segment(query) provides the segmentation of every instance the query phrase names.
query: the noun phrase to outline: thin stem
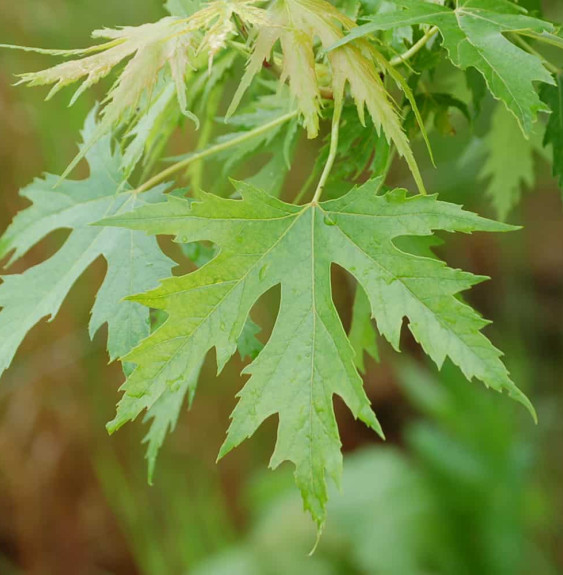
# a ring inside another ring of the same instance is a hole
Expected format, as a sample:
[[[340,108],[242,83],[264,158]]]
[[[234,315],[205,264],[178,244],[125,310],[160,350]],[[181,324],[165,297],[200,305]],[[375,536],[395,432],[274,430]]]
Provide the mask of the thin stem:
[[[137,193],[142,193],[154,187],[176,173],[186,168],[194,162],[199,161],[213,155],[243,143],[272,129],[292,119],[298,115],[298,111],[295,110],[277,118],[266,124],[239,136],[197,152],[176,163],[152,177],[134,191]]]
[[[342,99],[339,98],[335,103],[332,121],[331,140],[330,144],[329,155],[312,200],[311,204],[317,204],[321,196],[326,183],[335,161],[338,147],[340,122],[343,104]]]
[[[421,50],[427,43],[427,42],[437,34],[439,30],[438,27],[434,26],[427,31],[422,38],[421,38],[412,46],[406,52],[391,59],[389,62],[390,65],[395,67],[403,63],[409,59]]]
[[[317,170],[313,169],[306,180],[301,189],[293,201],[294,204],[299,204],[302,200],[304,196],[308,193],[313,184],[317,174]]]

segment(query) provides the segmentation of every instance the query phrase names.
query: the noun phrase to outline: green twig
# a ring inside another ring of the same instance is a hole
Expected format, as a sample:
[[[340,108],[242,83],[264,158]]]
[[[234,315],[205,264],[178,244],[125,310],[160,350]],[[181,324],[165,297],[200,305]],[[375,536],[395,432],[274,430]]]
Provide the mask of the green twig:
[[[272,129],[294,118],[298,115],[298,111],[295,110],[277,118],[276,119],[253,130],[243,134],[190,155],[184,159],[176,163],[152,177],[134,191],[137,193],[141,193],[145,192],[169,178],[169,177],[186,168],[193,163],[211,156],[243,143]]]
[[[206,120],[203,124],[197,144],[196,153],[206,149],[211,139],[214,125],[213,121],[220,103],[223,92],[223,88],[220,84],[212,90],[208,97],[206,108]],[[199,196],[203,178],[203,162],[200,160],[191,164],[185,174],[189,177],[194,196],[195,197]]]
[[[329,153],[327,160],[316,189],[311,204],[317,204],[322,194],[323,190],[333,166],[336,158],[338,146],[340,122],[343,104],[342,99],[339,98],[335,103],[332,121],[331,139]]]
[[[389,64],[394,67],[406,62],[408,60],[421,50],[439,31],[438,27],[434,26],[428,30],[420,40],[419,40],[405,52],[389,60]]]

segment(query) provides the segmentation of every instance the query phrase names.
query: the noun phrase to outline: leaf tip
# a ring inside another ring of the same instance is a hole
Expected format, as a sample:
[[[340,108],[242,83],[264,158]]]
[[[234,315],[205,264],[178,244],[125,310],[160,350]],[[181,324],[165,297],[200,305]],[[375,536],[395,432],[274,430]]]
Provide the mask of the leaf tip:
[[[315,553],[317,549],[321,539],[324,528],[324,520],[321,522],[315,521],[317,529],[316,537],[315,542],[312,548],[308,554],[309,557],[312,557]]]

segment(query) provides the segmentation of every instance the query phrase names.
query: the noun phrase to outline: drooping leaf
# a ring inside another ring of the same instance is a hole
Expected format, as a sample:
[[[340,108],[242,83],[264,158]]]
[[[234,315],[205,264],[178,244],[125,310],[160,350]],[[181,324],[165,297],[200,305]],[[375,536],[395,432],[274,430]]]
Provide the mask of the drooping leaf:
[[[219,253],[209,264],[190,274],[165,280],[159,288],[131,299],[167,313],[169,318],[161,327],[123,359],[138,365],[123,387],[124,395],[109,429],[113,431],[153,406],[168,389],[180,385],[213,347],[220,370],[236,350],[237,342],[249,313],[258,298],[272,287],[281,283],[281,305],[273,333],[261,353],[244,372],[252,375],[239,395],[221,457],[252,435],[267,417],[279,414],[278,438],[270,466],[275,467],[287,459],[295,463],[295,477],[305,504],[320,528],[324,522],[327,497],[326,476],[338,482],[341,471],[340,441],[332,403],[335,394],[342,398],[356,417],[381,434],[380,426],[370,406],[354,363],[354,353],[332,301],[330,275],[332,263],[343,267],[357,279],[367,294],[379,332],[397,349],[404,316],[408,317],[411,333],[439,367],[448,356],[460,367],[468,379],[476,378],[495,390],[503,390],[533,411],[527,399],[513,384],[500,358],[500,353],[480,331],[488,323],[456,296],[484,279],[446,266],[442,261],[403,252],[393,242],[401,236],[431,236],[433,230],[460,231],[505,231],[513,228],[463,211],[459,206],[438,201],[435,196],[408,197],[403,189],[377,196],[381,181],[371,181],[336,200],[302,206],[286,204],[246,184],[237,184],[242,200],[229,200],[206,194],[200,203],[169,196],[167,202],[104,220],[100,225],[117,225],[154,234],[173,234],[182,241],[211,241],[219,247]]]
[[[126,212],[148,203],[163,200],[163,187],[156,188],[145,196],[137,196],[126,186],[124,192],[116,193],[123,180],[120,156],[111,152],[110,139],[106,136],[88,151],[87,156],[91,175],[85,180],[64,182],[54,190],[57,176],[47,175],[22,190],[20,194],[33,204],[19,213],[0,240],[0,258],[13,252],[9,264],[18,259],[43,238],[57,229],[70,229],[71,233],[60,250],[50,258],[20,274],[4,275],[0,290],[0,374],[9,366],[15,353],[28,331],[44,317],[53,318],[75,281],[101,255],[107,262],[107,272],[92,309],[89,332],[93,336],[104,323],[108,323],[108,351],[111,359],[123,356],[149,333],[149,309],[130,301],[122,301],[127,295],[156,286],[159,280],[169,275],[173,262],[163,254],[154,238],[147,238],[144,234],[125,230],[97,228],[89,225],[102,217]],[[83,136],[86,141],[96,129],[92,113],[87,122]]]
[[[187,399],[188,406],[191,407],[195,394],[203,361],[177,385],[168,387],[146,414],[144,422],[150,422],[150,427],[143,441],[147,446],[146,457],[148,461],[148,480],[152,485],[158,454],[168,433],[174,431],[178,421],[181,409]]]
[[[184,80],[190,61],[195,60],[195,40],[191,34],[180,35],[180,32],[186,27],[184,23],[174,18],[168,17],[157,22],[136,27],[128,27],[118,30],[99,30],[92,33],[93,38],[102,38],[110,40],[94,54],[78,60],[71,60],[39,72],[23,74],[21,82],[31,86],[54,85],[47,98],[51,97],[63,87],[83,79],[85,79],[71,100],[71,104],[87,89],[109,74],[114,67],[124,60],[129,59],[122,73],[106,97],[105,106],[102,111],[103,119],[91,137],[90,145],[106,134],[120,122],[127,123],[133,119],[142,96],[152,93],[161,71],[168,65],[168,74],[175,82],[178,101],[186,113]],[[66,170],[64,177],[72,170],[87,150],[86,145]]]
[[[542,98],[551,110],[546,130],[544,141],[545,146],[551,145],[553,156],[553,175],[558,178],[560,187],[563,191],[563,76],[559,74],[556,86],[545,86],[542,90]]]
[[[319,39],[323,49],[327,50],[342,38],[345,32],[353,28],[355,23],[332,5],[324,0],[279,0],[272,4],[268,12],[269,22],[259,28],[248,65],[228,112],[228,117],[236,110],[243,95],[251,84],[254,77],[262,70],[264,62],[270,60],[276,43],[280,43],[283,55],[281,73],[281,81],[288,80],[291,91],[303,116],[309,139],[318,136],[321,105],[322,84],[316,69],[315,39]],[[360,46],[346,45],[327,54],[331,74],[329,84],[335,102],[342,102],[347,88],[355,103],[361,121],[365,126],[365,111],[366,107],[378,134],[381,130],[386,138],[394,143],[399,154],[405,158],[421,191],[424,187],[414,156],[402,127],[399,111],[388,93],[380,76],[381,68],[387,64],[374,48],[365,43]],[[387,70],[399,81],[394,72]]]
[[[145,113],[127,136],[128,140],[123,152],[122,167],[125,176],[129,177],[144,155],[150,158],[150,151],[160,138],[165,142],[171,130],[162,130],[165,119],[170,113],[170,109],[174,103],[175,89],[173,82],[168,82],[158,90],[150,102]],[[178,122],[176,117],[172,122],[173,127]]]
[[[530,139],[525,139],[512,115],[507,112],[503,107],[497,106],[493,115],[490,129],[485,138],[486,149],[485,156],[485,162],[479,177],[490,180],[487,186],[487,193],[491,200],[500,219],[504,220],[515,205],[519,202],[523,186],[530,188],[535,184],[534,152],[541,144],[541,136],[536,129]]]
[[[555,36],[556,29],[551,23],[525,15],[524,10],[511,2],[500,0],[466,0],[453,9],[435,3],[418,0],[393,0],[398,7],[397,11],[375,16],[369,23],[352,29],[348,36],[336,46],[363,37],[379,30],[386,30],[401,26],[420,24],[437,26],[442,36],[444,46],[452,63],[463,70],[474,67],[483,75],[492,94],[504,103],[517,119],[524,133],[529,136],[538,113],[548,109],[540,99],[534,86],[535,81],[554,85],[553,77],[545,67],[541,58],[524,50],[511,41],[510,34],[527,36],[557,44],[561,39]]]

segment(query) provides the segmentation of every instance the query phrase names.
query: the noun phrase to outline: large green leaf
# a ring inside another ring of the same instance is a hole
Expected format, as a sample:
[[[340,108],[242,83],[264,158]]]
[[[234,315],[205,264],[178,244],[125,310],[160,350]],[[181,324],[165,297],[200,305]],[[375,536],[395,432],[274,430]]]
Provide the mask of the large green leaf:
[[[333,395],[340,395],[356,417],[381,434],[381,429],[371,408],[354,362],[354,353],[332,301],[330,271],[335,263],[354,275],[367,294],[380,333],[397,349],[404,316],[414,337],[439,366],[449,356],[469,379],[476,377],[495,390],[503,390],[532,409],[527,399],[515,386],[500,359],[500,353],[480,331],[488,323],[456,296],[484,278],[450,268],[438,260],[407,253],[396,247],[394,240],[402,236],[430,236],[435,229],[451,231],[505,231],[513,228],[463,211],[459,206],[438,201],[435,196],[408,197],[403,189],[378,196],[381,181],[372,181],[336,200],[303,206],[289,205],[247,184],[236,184],[242,200],[229,200],[205,194],[201,203],[170,196],[166,202],[104,220],[102,224],[122,226],[155,234],[173,234],[181,242],[209,240],[220,248],[218,255],[205,266],[185,276],[166,279],[160,287],[132,300],[167,312],[168,321],[123,359],[138,365],[123,387],[124,393],[115,419],[108,427],[113,431],[155,404],[166,390],[182,385],[213,347],[220,370],[232,355],[250,310],[265,291],[281,283],[281,305],[273,333],[259,356],[244,372],[252,375],[239,395],[221,457],[254,433],[264,420],[275,414],[279,416],[278,439],[271,461],[272,468],[289,459],[295,464],[295,477],[306,506],[320,527],[324,522],[327,497],[326,475],[338,482],[341,471],[340,441],[333,408]]]
[[[442,36],[444,45],[453,64],[462,69],[475,68],[483,75],[492,94],[504,103],[515,116],[525,134],[530,134],[538,112],[548,110],[547,106],[541,101],[534,86],[535,81],[554,85],[553,76],[548,72],[539,56],[528,52],[513,43],[510,38],[511,33],[539,39],[559,45],[563,44],[563,40],[555,35],[556,29],[552,24],[526,15],[523,9],[505,0],[458,0],[456,9],[451,9],[438,3],[427,2],[420,0],[393,0],[398,7],[396,11],[377,15],[368,23],[353,29],[341,44],[363,37],[377,31],[418,24],[437,26]]]

